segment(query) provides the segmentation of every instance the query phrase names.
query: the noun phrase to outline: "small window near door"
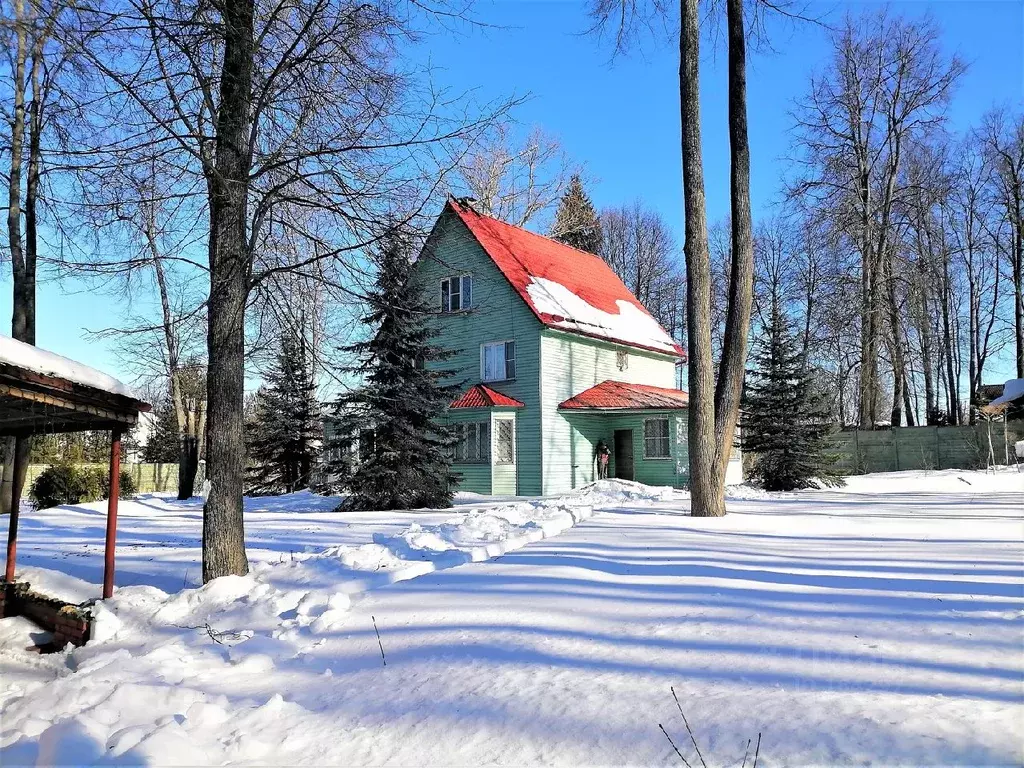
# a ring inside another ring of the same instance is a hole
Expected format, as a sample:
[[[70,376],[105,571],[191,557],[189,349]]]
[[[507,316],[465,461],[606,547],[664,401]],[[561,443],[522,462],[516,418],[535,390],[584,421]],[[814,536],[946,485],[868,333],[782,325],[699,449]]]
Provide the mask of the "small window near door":
[[[508,381],[515,379],[516,375],[516,346],[514,341],[507,341],[481,345],[481,379],[485,382]]]
[[[472,308],[472,277],[468,275],[447,278],[441,281],[441,311],[447,313],[458,312]]]
[[[455,440],[452,451],[453,459],[456,463],[487,463],[490,458],[490,430],[489,423],[485,422],[456,424],[453,428],[453,436]]]
[[[651,418],[644,421],[644,459],[670,458],[669,418]]]
[[[510,465],[515,463],[515,422],[511,419],[504,419],[496,420],[495,459],[495,464],[501,464]]]

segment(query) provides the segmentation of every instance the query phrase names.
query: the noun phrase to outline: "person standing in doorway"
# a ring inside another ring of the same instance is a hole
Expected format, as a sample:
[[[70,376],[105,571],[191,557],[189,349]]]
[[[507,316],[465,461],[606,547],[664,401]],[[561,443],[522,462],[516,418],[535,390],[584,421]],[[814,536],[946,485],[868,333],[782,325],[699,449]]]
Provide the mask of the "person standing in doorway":
[[[608,446],[603,440],[599,440],[596,446],[595,451],[598,473],[598,479],[608,479],[608,469],[610,458],[610,452]]]

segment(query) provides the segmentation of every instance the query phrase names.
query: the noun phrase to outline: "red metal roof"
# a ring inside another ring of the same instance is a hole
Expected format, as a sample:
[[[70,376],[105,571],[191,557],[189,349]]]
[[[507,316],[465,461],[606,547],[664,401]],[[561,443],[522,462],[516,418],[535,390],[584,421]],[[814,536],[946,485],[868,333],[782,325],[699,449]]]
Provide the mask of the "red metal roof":
[[[559,409],[678,409],[688,407],[688,395],[685,391],[639,384],[633,384],[611,380],[607,380],[584,391],[560,404]]]
[[[482,384],[475,384],[458,398],[451,403],[450,408],[478,408],[501,407],[525,407],[525,404],[514,398],[510,397]]]
[[[545,325],[597,338],[602,338],[640,348],[681,357],[684,353],[603,259],[554,240],[481,214],[451,198],[447,205],[465,225],[538,318]],[[557,284],[589,306],[563,307],[558,314],[546,310],[559,305],[559,297],[544,296],[544,283],[538,284],[536,278]],[[531,285],[546,299],[540,307],[530,293]],[[637,311],[623,316],[623,303],[633,305]],[[594,322],[594,316],[606,313],[606,322]]]

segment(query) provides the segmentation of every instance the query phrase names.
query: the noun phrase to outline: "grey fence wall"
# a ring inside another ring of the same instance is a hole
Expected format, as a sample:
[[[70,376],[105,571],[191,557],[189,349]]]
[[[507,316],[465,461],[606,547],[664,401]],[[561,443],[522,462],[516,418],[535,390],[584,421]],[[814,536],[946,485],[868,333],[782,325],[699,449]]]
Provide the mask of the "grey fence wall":
[[[974,426],[928,427],[910,427],[871,431],[851,431],[838,433],[834,439],[840,458],[837,466],[844,472],[850,474],[863,474],[875,472],[958,468],[963,469],[986,467],[989,453],[989,424],[980,423]],[[991,424],[991,439],[996,464],[1005,464],[1007,452],[1014,462],[1014,443],[1024,439],[1024,422],[1012,421],[1007,424],[1008,451],[1004,449],[1003,423],[999,422]]]
[[[122,469],[130,474],[134,480],[139,493],[170,492],[176,492],[178,481],[178,463],[122,463]],[[27,478],[23,492],[23,497],[27,498],[33,481],[49,464],[30,464],[27,471]],[[107,464],[86,465],[95,466],[107,470]]]

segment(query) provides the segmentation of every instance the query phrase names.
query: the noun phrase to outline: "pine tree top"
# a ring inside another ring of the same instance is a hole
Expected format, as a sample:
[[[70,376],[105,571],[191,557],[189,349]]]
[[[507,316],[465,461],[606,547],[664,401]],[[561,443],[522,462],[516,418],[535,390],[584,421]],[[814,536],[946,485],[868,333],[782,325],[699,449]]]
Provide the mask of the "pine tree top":
[[[552,238],[571,246],[587,252],[597,254],[600,250],[602,235],[599,217],[589,196],[584,189],[582,178],[579,174],[573,174],[567,189],[561,198],[550,233]]]

